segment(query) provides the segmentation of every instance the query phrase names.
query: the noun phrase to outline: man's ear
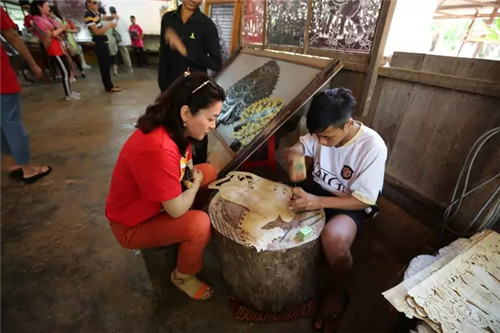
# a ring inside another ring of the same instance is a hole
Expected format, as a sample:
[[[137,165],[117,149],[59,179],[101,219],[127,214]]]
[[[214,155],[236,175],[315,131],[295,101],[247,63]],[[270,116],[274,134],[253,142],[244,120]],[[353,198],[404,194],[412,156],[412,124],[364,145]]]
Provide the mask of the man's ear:
[[[352,127],[353,126],[355,122],[353,118],[349,118],[349,120],[347,122],[348,127]]]
[[[191,113],[190,109],[187,105],[183,105],[180,110],[180,115],[183,122],[185,122],[191,117]]]

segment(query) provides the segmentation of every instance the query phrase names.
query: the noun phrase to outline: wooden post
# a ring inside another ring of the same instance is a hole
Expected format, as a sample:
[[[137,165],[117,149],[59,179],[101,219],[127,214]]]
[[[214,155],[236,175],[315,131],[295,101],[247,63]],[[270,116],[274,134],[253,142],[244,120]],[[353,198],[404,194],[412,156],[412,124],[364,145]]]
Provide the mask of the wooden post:
[[[474,18],[471,22],[469,26],[463,39],[457,54],[457,57],[460,56],[460,53],[464,45],[467,41],[469,35],[472,27],[474,24],[476,19],[479,14],[479,9],[476,9],[475,17]]]
[[[204,3],[203,12],[205,15],[209,17],[209,1],[205,1]]]
[[[396,0],[389,0],[387,1],[382,1],[382,5],[377,26],[372,44],[370,55],[370,62],[362,92],[362,95],[359,102],[363,107],[362,117],[367,117],[368,115],[370,101],[375,85],[378,74],[378,67],[382,64],[383,58],[383,54],[385,47],[391,22],[396,4]]]
[[[264,0],[264,5],[263,24],[263,35],[262,48],[263,50],[266,49],[268,43],[267,39],[268,39],[267,27],[268,13],[268,0]]]
[[[307,55],[309,51],[310,39],[310,28],[312,17],[313,12],[314,2],[313,0],[309,0],[308,3],[307,15],[306,20],[305,30],[304,41],[304,49],[303,53]]]
[[[242,0],[236,0],[234,6],[234,11],[232,27],[231,42],[229,52],[230,55],[237,49],[240,43],[241,22],[242,20]]]

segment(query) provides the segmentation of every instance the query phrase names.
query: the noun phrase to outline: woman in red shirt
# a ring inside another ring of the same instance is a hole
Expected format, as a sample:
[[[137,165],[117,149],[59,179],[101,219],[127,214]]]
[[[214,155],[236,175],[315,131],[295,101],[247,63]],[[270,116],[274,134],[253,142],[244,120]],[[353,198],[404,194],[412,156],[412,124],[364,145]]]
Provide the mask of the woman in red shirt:
[[[62,78],[62,83],[65,93],[65,100],[80,100],[81,98],[80,94],[71,90],[70,77],[71,70],[68,61],[61,43],[65,32],[70,28],[68,24],[60,25],[49,16],[50,10],[50,6],[48,0],[36,0],[32,2],[32,8],[34,27],[33,32],[40,40],[44,46],[48,55],[55,67],[60,70]]]
[[[123,247],[130,249],[138,249],[156,247],[179,243],[177,266],[171,275],[171,281],[181,290],[194,299],[203,300],[210,298],[213,292],[211,288],[194,275],[201,270],[203,252],[210,238],[210,223],[208,215],[200,210],[191,209],[200,190],[216,179],[217,171],[209,164],[192,165],[191,142],[203,139],[216,125],[216,119],[220,112],[225,95],[224,90],[202,73],[188,73],[174,81],[170,88],[158,97],[153,105],[148,106],[145,113],[138,120],[137,129],[127,140],[120,153],[112,175],[110,190],[106,202],[106,215],[116,238]],[[186,179],[191,179],[190,183],[185,184]],[[183,190],[182,183],[187,185]]]

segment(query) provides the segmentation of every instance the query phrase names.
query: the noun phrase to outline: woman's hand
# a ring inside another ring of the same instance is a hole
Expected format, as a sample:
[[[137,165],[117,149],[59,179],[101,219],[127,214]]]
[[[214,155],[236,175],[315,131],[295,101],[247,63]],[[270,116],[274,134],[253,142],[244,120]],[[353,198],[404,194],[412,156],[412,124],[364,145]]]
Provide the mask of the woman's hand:
[[[203,178],[203,173],[195,168],[194,167],[193,178],[193,184],[197,187],[199,187],[201,185]]]
[[[290,209],[295,212],[305,211],[309,211],[318,209],[322,208],[321,205],[321,197],[316,196],[312,194],[306,193],[303,189],[299,187],[295,187],[292,191],[292,197],[290,201]]]

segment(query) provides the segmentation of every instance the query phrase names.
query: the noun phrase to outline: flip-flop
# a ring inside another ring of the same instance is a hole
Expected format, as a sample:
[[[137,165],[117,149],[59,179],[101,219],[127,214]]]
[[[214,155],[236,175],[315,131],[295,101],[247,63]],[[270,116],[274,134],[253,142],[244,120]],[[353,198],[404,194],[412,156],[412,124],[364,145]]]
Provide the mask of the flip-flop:
[[[13,179],[20,180],[22,179],[24,174],[22,168],[18,168],[13,170],[12,170],[8,172],[8,176]]]
[[[174,272],[172,272],[171,275],[171,281],[176,287],[178,289],[183,292],[191,298],[198,301],[205,301],[210,299],[213,295],[213,289],[204,282],[202,280],[202,284],[201,286],[198,290],[193,296],[189,295],[189,294],[179,286],[183,284],[187,281],[195,278],[195,274],[187,278],[184,278],[174,277]]]
[[[47,170],[43,172],[40,172],[33,176],[27,178],[23,177],[22,176],[23,181],[27,184],[32,184],[38,180],[49,174],[52,170],[53,169],[49,166],[47,166]]]

